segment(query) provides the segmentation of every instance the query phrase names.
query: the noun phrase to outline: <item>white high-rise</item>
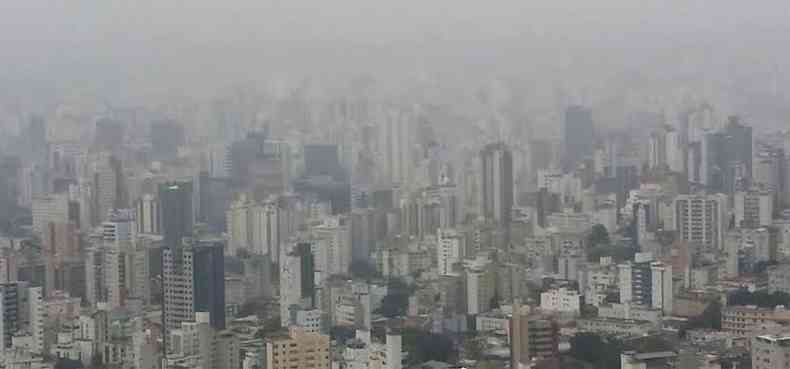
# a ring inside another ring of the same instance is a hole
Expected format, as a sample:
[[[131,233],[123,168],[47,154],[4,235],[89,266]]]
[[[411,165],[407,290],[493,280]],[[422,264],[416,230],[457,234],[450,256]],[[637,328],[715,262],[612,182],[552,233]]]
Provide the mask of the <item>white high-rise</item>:
[[[660,262],[655,262],[650,265],[651,271],[651,290],[652,294],[651,299],[651,304],[653,308],[662,310],[665,315],[671,315],[673,307],[673,289],[672,268],[671,264],[667,264]]]
[[[769,192],[736,192],[734,196],[735,226],[748,228],[767,227],[771,226],[773,222],[774,198],[773,194]]]
[[[137,233],[146,234],[159,234],[159,212],[157,198],[151,194],[143,194],[141,198],[136,203],[136,215]]]
[[[674,204],[676,229],[679,233],[679,239],[691,243],[715,247],[720,249],[724,247],[724,237],[727,221],[727,197],[723,194],[717,194],[709,195],[701,194],[699,195],[680,195],[675,198]]]
[[[280,218],[278,206],[275,201],[269,201],[262,204],[258,204],[250,209],[252,239],[251,240],[251,252],[260,255],[269,255],[272,260],[276,262],[278,260],[280,245]]]
[[[316,268],[323,272],[324,276],[339,275],[347,274],[350,266],[352,253],[351,246],[351,234],[348,219],[343,216],[331,216],[324,218],[324,223],[312,228],[312,233],[317,242],[316,253]]]
[[[454,229],[438,229],[438,237],[437,262],[438,274],[443,276],[458,275],[453,269],[454,265],[460,262],[463,255],[462,249],[463,245],[463,240],[461,235]]]

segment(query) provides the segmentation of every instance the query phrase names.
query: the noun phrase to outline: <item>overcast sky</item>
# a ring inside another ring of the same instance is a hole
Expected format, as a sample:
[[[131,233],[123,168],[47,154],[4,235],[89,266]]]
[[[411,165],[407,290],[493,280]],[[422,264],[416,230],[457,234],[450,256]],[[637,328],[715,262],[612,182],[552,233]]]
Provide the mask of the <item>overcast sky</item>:
[[[539,77],[571,79],[571,83],[588,78],[624,73],[628,80],[641,73],[656,79],[685,79],[704,74],[726,86],[732,77],[747,88],[769,89],[768,80],[790,63],[786,50],[790,33],[790,0],[504,0],[482,1],[456,0],[99,0],[0,0],[0,81],[9,86],[32,83],[69,85],[84,83],[116,96],[143,95],[155,90],[211,91],[226,83],[264,79],[280,73],[346,73],[365,72],[398,78],[397,70],[440,72],[457,69],[466,79],[475,75],[468,70],[516,73],[533,71]],[[610,82],[601,80],[590,84],[606,85]]]

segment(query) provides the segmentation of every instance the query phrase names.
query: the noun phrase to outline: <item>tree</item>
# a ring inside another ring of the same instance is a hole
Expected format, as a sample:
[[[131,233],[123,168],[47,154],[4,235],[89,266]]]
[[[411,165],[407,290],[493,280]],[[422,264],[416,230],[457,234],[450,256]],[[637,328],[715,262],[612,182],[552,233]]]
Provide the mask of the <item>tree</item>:
[[[336,341],[341,345],[350,339],[354,338],[356,335],[356,331],[353,327],[349,326],[333,326],[330,330],[330,335],[331,339]]]
[[[570,342],[571,348],[569,355],[575,359],[592,364],[594,368],[599,369],[620,368],[620,355],[623,350],[623,343],[615,338],[610,338],[606,339],[597,334],[591,333],[580,333],[571,338]]]
[[[263,326],[256,332],[254,337],[259,339],[270,335],[281,330],[282,329],[280,319],[278,318],[272,318],[264,321]]]
[[[754,305],[765,308],[774,308],[779,305],[790,306],[790,294],[778,291],[773,293],[768,293],[764,291],[749,292],[747,289],[740,289],[728,295],[728,305]]]
[[[386,317],[391,318],[406,315],[408,308],[409,300],[412,290],[412,288],[401,279],[397,278],[393,278],[388,281],[388,293],[382,300],[382,305],[376,312],[381,314]]]
[[[595,224],[592,228],[589,236],[588,237],[588,241],[591,247],[595,247],[601,245],[609,245],[610,241],[609,235],[606,227],[601,224]]]
[[[486,343],[485,338],[474,335],[468,335],[463,342],[463,346],[464,358],[466,359],[478,361],[482,359],[485,352],[486,347]]]
[[[681,328],[678,333],[680,338],[684,338],[687,330],[694,329],[710,329],[721,330],[721,305],[719,301],[715,300],[710,303],[700,315],[690,318],[684,327]]]
[[[432,360],[446,362],[450,362],[457,354],[453,342],[448,336],[437,334],[414,328],[404,328],[402,332],[402,341],[404,350],[409,352],[408,361],[410,365],[421,363]]]

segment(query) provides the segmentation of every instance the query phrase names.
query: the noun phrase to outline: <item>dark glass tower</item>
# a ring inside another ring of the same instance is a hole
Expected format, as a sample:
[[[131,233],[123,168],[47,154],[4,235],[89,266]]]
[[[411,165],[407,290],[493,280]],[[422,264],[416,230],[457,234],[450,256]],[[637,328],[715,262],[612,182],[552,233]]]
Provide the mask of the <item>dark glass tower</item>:
[[[201,244],[193,246],[192,251],[193,268],[194,308],[196,312],[210,312],[210,325],[214,328],[220,330],[225,329],[225,297],[224,274],[224,256],[223,252],[224,248],[221,243],[201,243]]]
[[[511,152],[504,143],[494,143],[484,147],[480,154],[480,158],[482,167],[482,181],[481,214],[488,220],[505,225],[509,224],[512,216],[512,212],[514,196],[513,164]]]
[[[172,182],[159,185],[159,211],[160,229],[163,235],[163,248],[175,249],[180,247],[183,238],[192,235],[193,221],[193,209],[192,205],[193,191],[192,182]]]
[[[592,155],[594,150],[594,127],[591,110],[581,106],[570,106],[565,110],[564,128],[563,132],[564,136],[563,149],[563,167],[566,172],[572,171],[583,159]]]

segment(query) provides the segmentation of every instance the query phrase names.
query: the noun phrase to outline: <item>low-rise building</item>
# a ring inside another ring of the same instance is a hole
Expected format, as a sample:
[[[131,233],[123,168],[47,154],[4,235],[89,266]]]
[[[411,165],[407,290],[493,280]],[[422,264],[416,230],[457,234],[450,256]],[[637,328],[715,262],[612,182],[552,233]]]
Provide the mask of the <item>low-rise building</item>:
[[[635,305],[625,303],[627,304],[609,304],[598,306],[598,316],[602,318],[639,320],[648,321],[655,324],[659,324],[662,314],[661,309],[656,309],[645,306]]]
[[[603,318],[594,318],[590,319],[581,319],[577,320],[578,331],[587,332],[632,336],[640,336],[654,329],[655,327],[653,323],[645,321]]]
[[[266,369],[274,369],[307,368],[324,369],[329,369],[330,365],[329,350],[329,336],[316,333],[312,333],[306,332],[298,328],[291,328],[287,335],[273,337],[267,340],[265,344],[266,358]]]
[[[747,336],[758,330],[767,323],[775,323],[779,324],[786,323],[790,323],[790,312],[782,307],[778,307],[774,309],[766,308],[759,308],[750,304],[749,306],[730,306],[722,309],[722,317],[721,322],[723,331],[730,332],[740,336]]]
[[[790,332],[787,333],[764,335],[757,336],[752,339],[751,349],[752,363],[752,369],[768,369],[787,368],[790,364]]]
[[[578,291],[562,287],[557,289],[552,289],[545,292],[541,293],[541,310],[551,312],[568,313],[578,315],[580,312],[581,297]]]

